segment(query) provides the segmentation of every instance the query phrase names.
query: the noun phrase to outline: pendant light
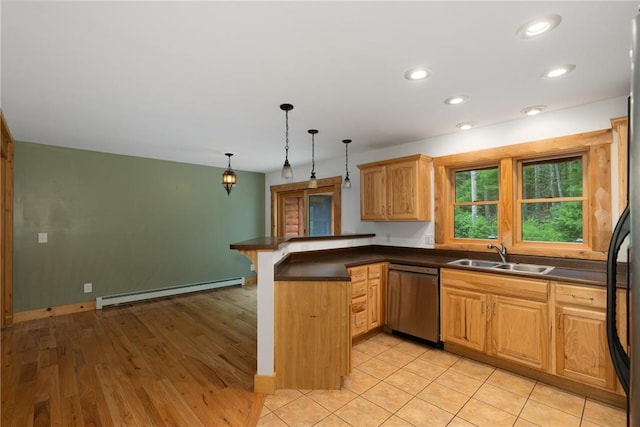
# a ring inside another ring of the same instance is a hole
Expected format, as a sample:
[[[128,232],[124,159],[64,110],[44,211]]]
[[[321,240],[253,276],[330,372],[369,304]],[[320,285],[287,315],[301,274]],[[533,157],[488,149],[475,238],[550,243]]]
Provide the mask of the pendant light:
[[[314,152],[314,147],[315,143],[314,138],[315,136],[319,131],[315,129],[309,129],[308,132],[312,137],[312,169],[308,185],[308,188],[310,188],[314,189],[318,187],[317,181],[315,173]]]
[[[285,131],[285,161],[282,168],[281,175],[282,179],[288,180],[293,178],[293,171],[291,166],[288,160],[289,140],[288,116],[288,112],[294,108],[292,104],[281,104],[280,107],[281,110],[285,111],[285,124],[286,122]]]
[[[348,139],[346,139],[342,141],[345,145],[345,164],[346,174],[343,185],[343,188],[348,189],[352,188],[351,187],[351,183],[349,175],[348,164],[348,146],[352,141]]]
[[[233,153],[224,153],[228,158],[228,167],[224,172],[222,176],[222,184],[226,191],[228,195],[229,195],[233,187],[236,183],[236,174],[231,167],[230,162],[231,156],[233,156]]]

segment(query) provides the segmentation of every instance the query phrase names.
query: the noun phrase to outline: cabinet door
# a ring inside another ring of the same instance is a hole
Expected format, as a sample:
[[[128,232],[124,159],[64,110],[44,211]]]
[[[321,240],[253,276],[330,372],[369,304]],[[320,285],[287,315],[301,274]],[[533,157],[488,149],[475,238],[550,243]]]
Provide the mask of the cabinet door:
[[[562,375],[589,384],[611,389],[615,387],[615,375],[607,346],[606,327],[606,314],[604,310],[597,310],[564,306],[556,306],[557,325],[556,344],[556,364],[557,374]]]
[[[487,298],[485,294],[445,287],[442,287],[441,302],[441,335],[444,342],[459,344],[480,351],[484,351],[485,347],[486,321],[486,304]]]
[[[380,316],[381,310],[381,284],[380,279],[369,279],[368,288],[368,293],[369,299],[367,304],[368,316],[368,331],[381,325],[381,320]]]
[[[400,220],[403,219],[419,219],[418,192],[417,165],[417,161],[408,161],[387,165],[387,218]]]
[[[385,211],[386,199],[385,167],[381,166],[373,167],[373,166],[361,170],[360,174],[361,180],[360,184],[361,216],[361,220],[382,220],[386,219]]]
[[[489,301],[491,319],[489,323],[491,332],[491,344],[490,353],[498,357],[509,360],[546,371],[549,367],[549,337],[550,329],[548,317],[548,304],[544,303],[502,296],[492,296]]]

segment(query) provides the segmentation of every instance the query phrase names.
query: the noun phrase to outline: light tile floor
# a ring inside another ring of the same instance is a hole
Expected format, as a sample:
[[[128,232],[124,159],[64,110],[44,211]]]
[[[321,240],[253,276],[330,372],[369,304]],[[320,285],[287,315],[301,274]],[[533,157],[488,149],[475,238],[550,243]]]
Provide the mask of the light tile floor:
[[[577,395],[477,362],[390,335],[382,333],[354,346],[352,353],[353,371],[345,380],[343,389],[335,391],[278,390],[275,395],[267,396],[258,426],[288,426],[292,427],[315,426],[325,427],[408,426],[446,426],[453,427],[476,426],[510,426],[595,427],[626,427],[626,415],[623,410]]]

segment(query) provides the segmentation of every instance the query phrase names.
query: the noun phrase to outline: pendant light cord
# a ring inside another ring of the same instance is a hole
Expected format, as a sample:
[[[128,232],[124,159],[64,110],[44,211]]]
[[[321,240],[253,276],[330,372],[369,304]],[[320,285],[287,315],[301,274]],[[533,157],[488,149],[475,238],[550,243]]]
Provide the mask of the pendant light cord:
[[[314,176],[315,169],[314,154],[314,142],[315,132],[313,132],[312,135],[312,168],[311,175]]]
[[[288,161],[288,154],[289,146],[288,137],[289,133],[288,118],[288,110],[285,110],[285,119],[286,123],[285,130],[285,142],[286,140],[285,147],[285,161]]]

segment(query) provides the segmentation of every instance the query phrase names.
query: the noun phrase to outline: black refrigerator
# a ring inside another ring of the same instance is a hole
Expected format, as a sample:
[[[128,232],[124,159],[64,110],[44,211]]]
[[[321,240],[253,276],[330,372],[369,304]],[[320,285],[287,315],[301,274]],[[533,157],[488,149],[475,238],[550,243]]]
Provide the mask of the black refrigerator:
[[[640,426],[640,363],[637,359],[640,355],[640,224],[634,224],[634,214],[636,219],[640,218],[640,51],[639,33],[640,29],[640,15],[632,21],[631,59],[632,73],[628,112],[628,144],[628,196],[627,205],[614,229],[608,253],[607,272],[607,332],[609,348],[617,375],[627,395],[628,404],[627,426]],[[621,286],[627,287],[627,335],[628,349],[622,346],[616,326],[616,289]]]

